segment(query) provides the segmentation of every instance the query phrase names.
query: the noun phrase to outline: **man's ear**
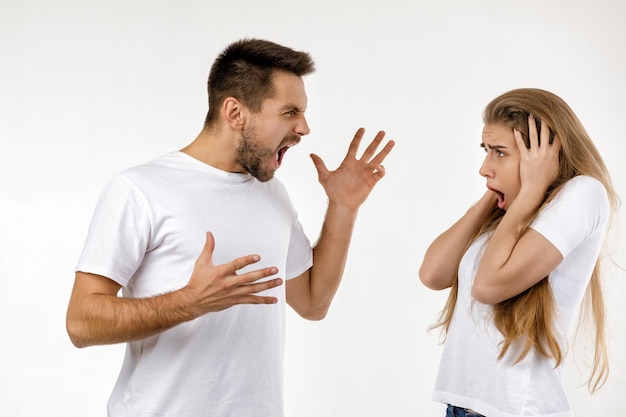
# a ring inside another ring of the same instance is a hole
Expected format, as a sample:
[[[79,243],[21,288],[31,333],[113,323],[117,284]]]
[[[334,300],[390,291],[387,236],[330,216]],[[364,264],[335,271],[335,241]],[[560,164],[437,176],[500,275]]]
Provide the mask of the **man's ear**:
[[[223,117],[226,123],[234,130],[239,130],[243,129],[246,120],[247,112],[247,108],[237,99],[232,97],[228,97],[223,101],[222,111]]]

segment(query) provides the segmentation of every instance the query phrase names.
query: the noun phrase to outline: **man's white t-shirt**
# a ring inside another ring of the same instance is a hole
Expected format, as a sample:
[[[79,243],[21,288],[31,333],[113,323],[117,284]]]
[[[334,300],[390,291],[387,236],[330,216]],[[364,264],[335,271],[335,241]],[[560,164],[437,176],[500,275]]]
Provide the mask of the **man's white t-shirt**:
[[[203,248],[207,231],[212,232],[216,241],[212,261],[218,265],[249,254],[258,254],[262,259],[239,272],[275,266],[280,270],[275,277],[290,279],[300,275],[312,266],[312,250],[283,185],[276,179],[261,183],[250,175],[224,172],[207,165],[181,152],[172,152],[145,164],[129,169],[114,177],[103,192],[98,202],[83,251],[75,270],[105,276],[122,285],[122,296],[134,298],[150,297],[182,288],[188,283],[196,260]],[[186,322],[152,337],[128,343],[124,363],[108,404],[109,416],[244,417],[279,417],[283,415],[283,365],[285,310],[285,284],[262,293],[278,297],[279,303],[272,305],[240,305]]]
[[[493,324],[491,306],[478,303],[471,296],[471,288],[487,238],[484,234],[472,244],[462,259],[459,267],[458,298],[442,355],[433,397],[436,401],[474,410],[489,417],[571,417],[571,412],[562,381],[561,365],[556,370],[554,361],[541,356],[532,350],[524,360],[514,365],[520,351],[514,346],[502,360],[498,360],[502,336]],[[530,226],[553,244],[565,258],[550,275],[549,280],[557,308],[556,329],[560,335],[562,352],[567,353],[567,341],[574,330],[583,297],[603,242],[610,210],[606,191],[600,182],[587,176],[579,176],[568,181],[554,199],[540,213]]]

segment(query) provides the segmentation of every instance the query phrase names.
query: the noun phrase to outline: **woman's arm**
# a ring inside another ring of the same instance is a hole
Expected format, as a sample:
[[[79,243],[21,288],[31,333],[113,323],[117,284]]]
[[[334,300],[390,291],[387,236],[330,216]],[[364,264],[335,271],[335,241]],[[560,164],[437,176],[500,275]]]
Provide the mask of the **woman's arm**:
[[[530,149],[526,149],[519,131],[515,130],[515,138],[521,155],[520,164],[520,176],[521,184],[520,191],[495,230],[488,242],[478,267],[472,289],[472,295],[477,301],[487,304],[495,304],[510,298],[528,289],[545,277],[562,261],[562,255],[549,241],[536,231],[528,229],[521,232],[528,219],[541,205],[548,187],[554,180],[558,172],[559,162],[558,158],[560,145],[556,135],[552,144],[548,142],[549,130],[546,124],[541,124],[541,141],[539,141],[534,120],[530,115],[529,122]]]
[[[432,290],[439,290],[451,287],[457,275],[460,261],[472,238],[479,230],[489,215],[496,208],[497,198],[493,192],[487,191],[476,204],[471,207],[457,222],[433,241],[426,252],[419,271],[419,277],[423,284]]]

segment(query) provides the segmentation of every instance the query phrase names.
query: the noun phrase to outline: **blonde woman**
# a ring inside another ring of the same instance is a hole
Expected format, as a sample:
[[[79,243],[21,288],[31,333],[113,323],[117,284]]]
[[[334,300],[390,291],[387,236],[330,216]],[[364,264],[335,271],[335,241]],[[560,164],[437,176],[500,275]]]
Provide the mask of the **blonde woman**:
[[[537,89],[516,89],[496,98],[485,108],[482,144],[487,155],[478,173],[486,179],[486,192],[460,219],[434,241],[427,250],[419,272],[422,283],[433,290],[452,288],[438,325],[444,329],[446,337],[433,398],[448,405],[446,416],[473,416],[503,417],[524,416],[565,417],[572,415],[562,382],[562,365],[584,301],[588,301],[595,329],[595,356],[588,384],[592,392],[600,388],[606,379],[608,368],[604,334],[604,311],[598,262],[611,214],[617,209],[618,201],[602,158],[575,114],[561,98],[549,92]]]

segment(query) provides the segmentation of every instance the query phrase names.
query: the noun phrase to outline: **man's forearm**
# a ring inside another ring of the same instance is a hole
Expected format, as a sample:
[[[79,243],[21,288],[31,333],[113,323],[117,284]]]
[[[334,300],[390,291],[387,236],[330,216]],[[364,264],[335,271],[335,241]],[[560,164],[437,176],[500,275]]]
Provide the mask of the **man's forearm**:
[[[311,305],[323,310],[327,310],[340,284],[346,264],[350,243],[358,211],[330,203],[327,211],[326,216],[319,239],[313,250],[313,266],[311,270],[310,290],[311,298]]]
[[[149,298],[141,299],[120,298],[114,295],[102,294],[93,294],[81,300],[79,305],[71,306],[68,311],[67,322],[68,332],[73,343],[79,347],[126,342],[145,338],[161,332],[183,322],[191,320],[197,316],[185,301],[185,294],[179,290],[174,292]]]

